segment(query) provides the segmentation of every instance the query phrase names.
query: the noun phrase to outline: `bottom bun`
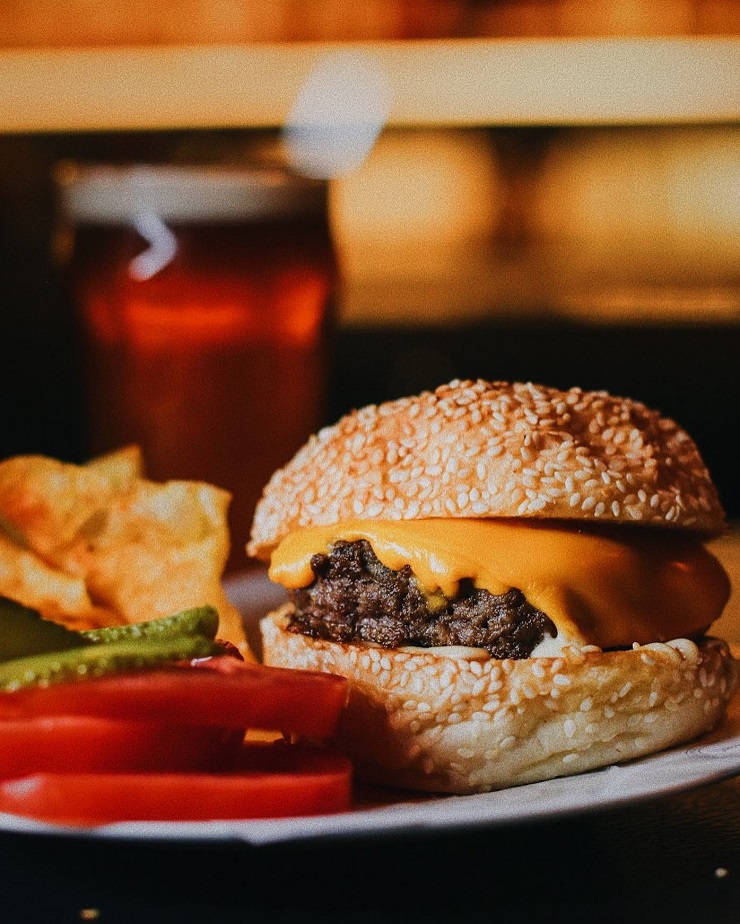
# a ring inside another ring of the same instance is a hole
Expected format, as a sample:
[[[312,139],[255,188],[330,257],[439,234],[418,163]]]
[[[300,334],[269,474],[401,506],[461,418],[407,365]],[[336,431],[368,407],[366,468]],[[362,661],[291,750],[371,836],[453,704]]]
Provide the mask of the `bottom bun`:
[[[419,790],[460,794],[486,791],[563,776],[639,757],[689,740],[712,728],[721,719],[735,683],[735,664],[724,641],[708,638],[698,645],[684,638],[620,651],[566,648],[560,656],[498,661],[473,650],[453,650],[452,656],[409,648],[391,650],[359,643],[342,644],[314,639],[287,631],[289,605],[265,618],[261,624],[265,664],[342,674],[349,679],[349,701],[339,729],[339,744],[355,764],[358,779]]]

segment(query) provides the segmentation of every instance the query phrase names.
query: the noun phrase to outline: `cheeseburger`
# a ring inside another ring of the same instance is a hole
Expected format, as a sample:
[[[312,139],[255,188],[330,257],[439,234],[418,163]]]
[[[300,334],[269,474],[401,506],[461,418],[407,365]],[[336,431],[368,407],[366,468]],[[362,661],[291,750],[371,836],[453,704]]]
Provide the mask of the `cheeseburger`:
[[[342,744],[364,779],[429,791],[469,793],[571,774],[644,755],[696,737],[719,722],[733,688],[733,662],[725,643],[706,634],[730,596],[729,578],[701,542],[726,528],[717,493],[692,439],[672,421],[636,402],[575,388],[565,391],[528,384],[455,381],[432,392],[355,411],[317,434],[269,481],[256,512],[248,551],[270,562],[270,578],[289,590],[290,603],[262,621],[264,656],[268,664],[337,673],[349,678],[350,694],[340,733]]]

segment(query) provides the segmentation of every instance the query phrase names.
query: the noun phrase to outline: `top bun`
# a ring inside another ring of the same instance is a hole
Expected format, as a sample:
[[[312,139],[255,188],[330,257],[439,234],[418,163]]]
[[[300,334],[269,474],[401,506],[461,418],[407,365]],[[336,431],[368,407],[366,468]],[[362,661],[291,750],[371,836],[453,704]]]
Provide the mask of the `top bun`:
[[[692,438],[673,421],[635,401],[575,388],[565,391],[538,385],[456,380],[431,392],[357,410],[312,437],[287,465],[272,476],[257,507],[248,552],[264,559],[287,534],[303,526],[330,525],[349,519],[485,518],[506,517],[632,523],[691,530],[712,535],[722,531],[726,520],[714,486]]]

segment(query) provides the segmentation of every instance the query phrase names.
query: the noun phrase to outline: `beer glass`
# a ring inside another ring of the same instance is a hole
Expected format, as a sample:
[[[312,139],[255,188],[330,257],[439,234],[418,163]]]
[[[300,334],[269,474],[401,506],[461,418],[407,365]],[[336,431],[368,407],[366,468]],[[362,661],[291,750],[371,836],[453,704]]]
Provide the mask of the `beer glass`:
[[[91,455],[133,442],[142,446],[147,475],[154,479],[196,479],[222,486],[231,492],[232,569],[247,564],[244,548],[253,510],[264,483],[322,421],[327,378],[327,337],[331,323],[336,270],[328,218],[326,185],[273,168],[253,169],[129,165],[63,165],[57,171],[61,210],[69,241],[67,268],[82,341]]]

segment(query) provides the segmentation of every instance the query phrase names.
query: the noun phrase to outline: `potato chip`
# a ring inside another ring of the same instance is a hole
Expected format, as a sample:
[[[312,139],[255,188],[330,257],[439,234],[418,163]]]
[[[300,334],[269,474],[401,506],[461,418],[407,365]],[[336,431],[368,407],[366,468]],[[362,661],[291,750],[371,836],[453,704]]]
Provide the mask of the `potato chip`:
[[[48,618],[64,624],[73,629],[82,629],[120,622],[116,613],[96,607],[90,599],[84,581],[53,569],[32,552],[19,546],[0,532],[0,594],[19,601],[41,612]]]
[[[131,485],[134,480],[144,477],[142,452],[139,446],[128,446],[115,451],[95,458],[86,463],[85,467],[98,473],[113,487],[123,489]]]
[[[205,483],[182,481],[155,483],[141,477],[141,455],[136,447],[130,447],[80,466],[40,456],[20,456],[0,463],[0,593],[40,610],[46,616],[76,628],[147,620],[206,603],[216,607],[220,615],[219,636],[247,651],[241,618],[226,598],[220,581],[230,547],[226,519],[229,493]]]

